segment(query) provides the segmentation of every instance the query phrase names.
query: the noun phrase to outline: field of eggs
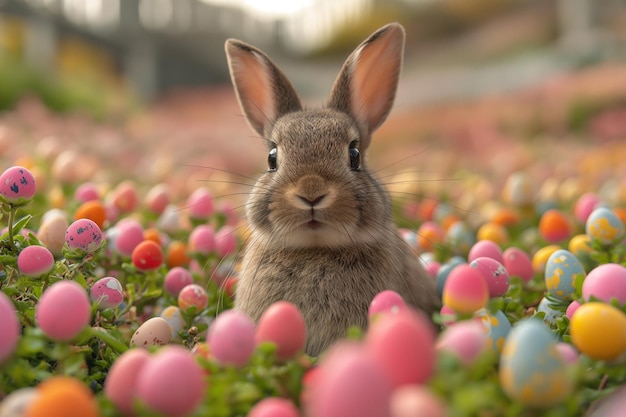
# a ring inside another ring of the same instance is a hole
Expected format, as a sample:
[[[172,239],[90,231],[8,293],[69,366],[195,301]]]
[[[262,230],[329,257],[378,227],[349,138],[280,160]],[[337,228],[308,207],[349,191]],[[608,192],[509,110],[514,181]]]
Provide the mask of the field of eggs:
[[[277,302],[256,322],[232,307],[238,278],[240,250],[249,233],[243,211],[248,193],[268,159],[262,141],[250,133],[229,88],[171,94],[147,110],[96,122],[80,114],[54,114],[28,98],[0,117],[0,367],[0,417],[123,416],[381,417],[546,416],[622,416],[626,400],[626,66],[606,65],[586,69],[516,93],[419,108],[397,107],[374,139],[368,155],[369,167],[389,190],[400,235],[409,243],[434,281],[443,307],[431,318],[410,309],[395,291],[380,292],[370,303],[368,330],[354,329],[317,359],[303,354],[306,332],[301,312],[290,302]]]

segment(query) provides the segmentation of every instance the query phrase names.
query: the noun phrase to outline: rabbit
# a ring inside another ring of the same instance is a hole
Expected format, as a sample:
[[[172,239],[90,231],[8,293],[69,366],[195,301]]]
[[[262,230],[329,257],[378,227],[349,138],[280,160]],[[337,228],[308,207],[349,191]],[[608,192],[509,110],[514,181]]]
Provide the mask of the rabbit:
[[[405,33],[401,24],[391,23],[376,31],[349,55],[333,85],[328,104],[322,109],[304,109],[291,83],[265,53],[255,47],[235,39],[227,39],[225,46],[230,74],[240,107],[252,129],[264,139],[268,152],[268,170],[257,179],[246,205],[246,215],[250,230],[249,240],[245,247],[233,306],[257,321],[271,304],[280,300],[291,302],[301,310],[306,328],[305,353],[316,357],[353,326],[367,329],[369,304],[383,290],[393,290],[399,293],[409,305],[430,314],[439,304],[434,281],[425,271],[415,253],[400,236],[392,221],[390,198],[385,189],[368,170],[365,156],[373,133],[385,120],[394,102],[403,56]]]

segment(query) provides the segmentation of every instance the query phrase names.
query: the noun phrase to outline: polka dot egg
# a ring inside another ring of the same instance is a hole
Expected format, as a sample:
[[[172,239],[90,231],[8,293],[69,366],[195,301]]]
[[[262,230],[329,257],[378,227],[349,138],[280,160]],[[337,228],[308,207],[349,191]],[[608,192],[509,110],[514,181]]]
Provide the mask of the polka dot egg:
[[[572,379],[567,371],[567,365],[556,346],[556,340],[553,334],[542,321],[535,319],[523,319],[516,324],[509,335],[504,345],[501,357],[499,376],[502,387],[508,396],[528,406],[539,408],[549,408],[560,403],[569,396],[573,388]]]
[[[83,218],[75,221],[67,229],[65,237],[65,242],[70,249],[79,250],[89,253],[93,253],[99,248],[103,238],[103,233],[96,223],[91,220]]]
[[[551,254],[546,263],[544,277],[548,294],[562,300],[570,300],[575,290],[575,281],[577,276],[586,274],[579,260],[570,252],[564,249],[560,249]]]

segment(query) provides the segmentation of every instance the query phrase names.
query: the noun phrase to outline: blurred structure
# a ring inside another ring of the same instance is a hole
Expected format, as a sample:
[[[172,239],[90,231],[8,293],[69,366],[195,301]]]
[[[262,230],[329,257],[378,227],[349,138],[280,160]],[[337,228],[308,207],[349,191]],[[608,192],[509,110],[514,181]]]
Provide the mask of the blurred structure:
[[[624,45],[626,22],[626,5],[620,0],[326,0],[291,1],[289,10],[276,14],[263,13],[273,2],[256,2],[241,0],[0,0],[0,35],[7,49],[12,49],[31,66],[47,72],[69,65],[81,65],[70,58],[62,58],[66,48],[82,49],[97,68],[123,77],[141,97],[150,98],[173,86],[221,82],[227,78],[222,44],[227,37],[245,38],[273,54],[305,56],[322,52],[332,53],[344,49],[344,44],[352,46],[374,27],[390,20],[398,20],[430,40],[438,34],[445,40],[447,35],[462,34],[462,29],[482,22],[481,16],[496,12],[534,7],[549,14],[554,24],[551,46],[576,58],[572,63],[620,50]],[[444,16],[439,28],[432,28],[426,23],[439,24],[433,17]]]

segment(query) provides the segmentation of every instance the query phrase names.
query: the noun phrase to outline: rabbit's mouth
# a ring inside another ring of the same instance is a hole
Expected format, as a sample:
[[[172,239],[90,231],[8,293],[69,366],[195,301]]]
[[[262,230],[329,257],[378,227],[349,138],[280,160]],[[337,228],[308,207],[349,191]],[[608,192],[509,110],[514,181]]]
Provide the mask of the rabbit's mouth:
[[[305,224],[306,227],[311,230],[316,230],[320,229],[323,225],[322,223],[314,219],[312,219],[306,223]]]

